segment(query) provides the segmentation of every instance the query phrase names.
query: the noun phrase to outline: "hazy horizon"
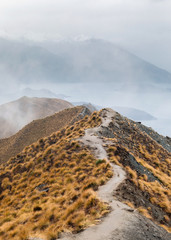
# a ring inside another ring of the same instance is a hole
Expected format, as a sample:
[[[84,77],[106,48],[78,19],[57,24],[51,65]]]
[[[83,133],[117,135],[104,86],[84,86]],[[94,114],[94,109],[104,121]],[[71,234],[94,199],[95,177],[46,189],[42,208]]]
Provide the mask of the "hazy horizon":
[[[170,32],[171,14],[170,16],[171,2],[168,0],[126,0],[128,1],[120,0],[113,1],[109,0],[82,1],[74,0],[57,0],[59,1],[36,0],[38,1],[28,0],[23,1],[19,0],[10,1],[8,0],[0,2],[0,36],[10,36],[16,38],[28,38],[38,40],[46,40],[75,39],[98,38],[113,42],[127,49],[137,55],[154,64],[171,72],[170,61],[171,63],[171,48],[170,43],[171,37]]]
[[[22,89],[29,87],[38,90],[45,88],[58,95],[63,94],[69,96],[68,101],[83,101],[108,107],[117,106],[136,108],[147,112],[159,119],[168,119],[165,129],[169,128],[169,119],[171,119],[171,112],[170,108],[171,98],[171,71],[170,63],[171,61],[170,28],[171,17],[170,13],[171,5],[170,0],[118,0],[114,1],[108,0],[93,1],[63,0],[54,1],[40,0],[36,1],[30,0],[23,1],[19,0],[9,1],[0,1],[0,89],[1,93],[0,103],[14,100],[22,95]],[[87,44],[86,40],[95,40]],[[8,43],[7,39],[11,39]]]

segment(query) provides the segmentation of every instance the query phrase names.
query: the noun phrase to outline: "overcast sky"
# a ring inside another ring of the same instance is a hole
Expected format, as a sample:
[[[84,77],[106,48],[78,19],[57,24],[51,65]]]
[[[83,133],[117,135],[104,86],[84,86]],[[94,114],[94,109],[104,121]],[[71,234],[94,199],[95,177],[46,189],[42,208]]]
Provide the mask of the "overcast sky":
[[[11,0],[0,0],[0,35],[7,35],[15,37],[30,37],[36,39],[41,39],[46,38],[51,39],[87,37],[99,38],[109,40],[122,46],[151,62],[170,71],[171,73],[171,0]]]

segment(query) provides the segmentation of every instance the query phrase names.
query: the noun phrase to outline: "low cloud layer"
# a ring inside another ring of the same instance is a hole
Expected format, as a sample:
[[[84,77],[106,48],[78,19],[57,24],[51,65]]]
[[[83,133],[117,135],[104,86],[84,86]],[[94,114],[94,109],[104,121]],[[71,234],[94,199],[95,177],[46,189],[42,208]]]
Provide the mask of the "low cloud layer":
[[[114,0],[100,0],[88,1],[72,0],[39,0],[35,1],[31,0],[12,0],[14,1],[4,0],[0,2],[0,35],[9,35],[15,37],[28,37],[36,39],[42,39],[46,38],[50,39],[73,38],[80,36],[80,38],[90,37],[101,38],[115,42],[125,47],[151,62],[161,67],[171,71],[170,63],[171,59],[171,49],[170,44],[171,38],[170,29],[171,17],[170,13],[171,5],[171,1],[167,0]]]

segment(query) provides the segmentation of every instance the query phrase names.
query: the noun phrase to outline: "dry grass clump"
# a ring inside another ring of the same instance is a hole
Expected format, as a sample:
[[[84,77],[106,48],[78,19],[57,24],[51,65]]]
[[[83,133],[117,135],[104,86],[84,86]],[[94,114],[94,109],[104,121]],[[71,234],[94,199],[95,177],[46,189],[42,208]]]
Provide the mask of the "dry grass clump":
[[[132,182],[137,186],[138,185],[137,172],[129,167],[128,165],[126,168],[126,170],[130,177]]]
[[[128,201],[124,201],[124,203],[128,205],[130,208],[135,209],[135,207],[133,203]]]
[[[142,207],[140,207],[137,209],[139,213],[140,213],[144,216],[150,219],[152,219],[151,215],[149,214],[148,210]]]
[[[27,239],[28,236],[42,236],[43,239],[53,239],[57,238],[59,233],[65,231],[78,232],[92,224],[98,219],[109,211],[108,206],[104,203],[100,202],[96,196],[95,192],[101,184],[104,184],[112,175],[112,171],[110,165],[103,159],[97,160],[88,149],[84,147],[75,139],[80,137],[84,133],[84,129],[95,126],[101,122],[97,112],[88,118],[87,117],[71,126],[67,127],[56,133],[46,138],[41,139],[37,142],[26,148],[19,154],[15,157],[11,158],[7,164],[1,167],[2,171],[0,178],[0,202],[1,206],[0,215],[0,239],[6,240],[7,239]]]

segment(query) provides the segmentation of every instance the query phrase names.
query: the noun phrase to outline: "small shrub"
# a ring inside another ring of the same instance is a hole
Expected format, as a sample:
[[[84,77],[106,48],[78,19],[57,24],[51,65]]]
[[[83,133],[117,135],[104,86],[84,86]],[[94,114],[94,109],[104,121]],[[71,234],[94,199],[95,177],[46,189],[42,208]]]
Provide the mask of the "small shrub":
[[[105,160],[103,159],[98,159],[96,162],[96,166],[97,166],[105,162]]]

